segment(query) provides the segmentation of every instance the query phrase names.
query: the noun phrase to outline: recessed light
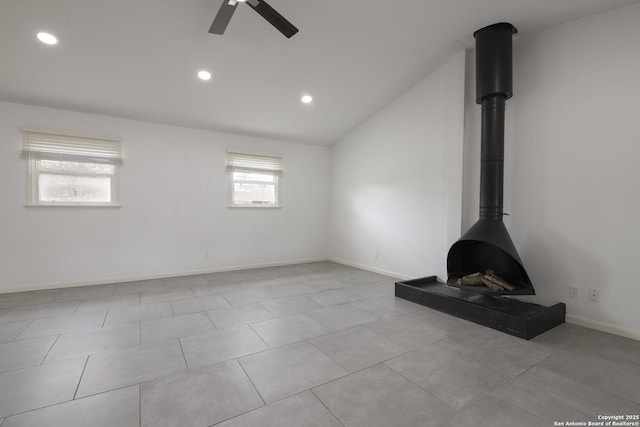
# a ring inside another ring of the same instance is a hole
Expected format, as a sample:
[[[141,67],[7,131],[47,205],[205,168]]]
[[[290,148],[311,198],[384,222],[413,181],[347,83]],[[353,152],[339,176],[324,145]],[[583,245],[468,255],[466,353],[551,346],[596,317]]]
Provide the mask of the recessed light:
[[[303,97],[302,95],[301,101],[306,104],[311,103],[313,99],[312,96],[308,95],[304,95]]]
[[[202,80],[210,80],[212,76],[210,72],[203,70],[202,70],[198,72],[198,77]]]
[[[44,32],[41,32],[37,33],[37,38],[43,43],[50,45],[54,45],[58,43],[58,42],[57,38],[53,35],[49,33]]]

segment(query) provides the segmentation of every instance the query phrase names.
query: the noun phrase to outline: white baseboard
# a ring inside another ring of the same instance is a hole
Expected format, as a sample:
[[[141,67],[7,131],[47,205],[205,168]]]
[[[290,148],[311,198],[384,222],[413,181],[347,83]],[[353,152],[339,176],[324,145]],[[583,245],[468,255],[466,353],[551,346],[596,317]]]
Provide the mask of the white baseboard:
[[[88,281],[66,282],[57,282],[41,284],[26,285],[16,288],[1,289],[0,294],[30,291],[48,290],[62,288],[69,288],[107,284],[112,284],[137,281],[159,279],[206,274],[253,269],[294,265],[318,262],[328,261],[328,258],[319,258],[285,261],[272,263],[250,264],[199,270],[195,270],[184,272],[164,273],[156,275],[146,275],[125,277],[113,278],[106,278]]]
[[[19,288],[0,289],[0,294],[19,292],[45,290],[105,284],[109,284],[187,276],[263,268],[303,264],[317,262],[329,261],[348,266],[405,280],[414,278],[400,273],[351,262],[331,257],[325,258],[318,258],[286,261],[271,263],[248,264],[176,273],[167,273],[156,275],[149,275],[125,277],[74,282],[61,282],[23,286]],[[566,322],[580,326],[640,341],[640,330],[633,329],[570,314],[566,314]]]
[[[598,321],[575,315],[567,314],[566,317],[566,322],[569,323],[600,331],[636,340],[640,341],[640,331],[635,329],[628,328],[604,322]]]
[[[329,257],[328,260],[329,261],[363,270],[385,275],[400,279],[406,280],[411,279],[416,277],[407,276],[407,275],[387,270],[377,268],[361,264],[351,262],[335,258]]]

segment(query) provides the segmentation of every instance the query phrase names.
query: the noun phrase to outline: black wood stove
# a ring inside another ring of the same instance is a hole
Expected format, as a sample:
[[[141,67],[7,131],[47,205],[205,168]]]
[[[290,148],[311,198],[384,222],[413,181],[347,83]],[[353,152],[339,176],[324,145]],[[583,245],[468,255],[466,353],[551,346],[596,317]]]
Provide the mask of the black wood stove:
[[[508,295],[533,295],[535,291],[503,221],[504,139],[505,108],[506,100],[512,97],[512,36],[518,31],[510,23],[497,23],[474,32],[476,43],[476,101],[482,108],[480,203],[479,220],[450,248],[447,258],[448,279],[446,283],[441,282],[434,276],[395,283],[396,296],[526,339],[530,339],[564,322],[566,307],[562,302],[549,308],[504,297]],[[474,274],[485,274],[488,271],[509,284],[508,288],[492,288],[485,286],[463,286],[459,279]]]

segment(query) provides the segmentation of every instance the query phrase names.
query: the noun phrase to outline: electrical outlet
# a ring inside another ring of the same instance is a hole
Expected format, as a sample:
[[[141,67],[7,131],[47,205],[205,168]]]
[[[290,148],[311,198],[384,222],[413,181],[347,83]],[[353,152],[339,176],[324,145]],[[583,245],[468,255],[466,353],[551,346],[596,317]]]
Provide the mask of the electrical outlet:
[[[208,252],[204,254],[203,259],[205,261],[209,261],[210,257],[210,256]]]
[[[579,299],[579,287],[574,285],[573,285],[569,287],[569,295],[572,299],[573,298]]]
[[[594,302],[599,302],[599,290],[593,289],[589,289],[589,301]]]
[[[376,261],[379,260],[380,255],[379,250],[376,250],[374,257],[374,258]]]

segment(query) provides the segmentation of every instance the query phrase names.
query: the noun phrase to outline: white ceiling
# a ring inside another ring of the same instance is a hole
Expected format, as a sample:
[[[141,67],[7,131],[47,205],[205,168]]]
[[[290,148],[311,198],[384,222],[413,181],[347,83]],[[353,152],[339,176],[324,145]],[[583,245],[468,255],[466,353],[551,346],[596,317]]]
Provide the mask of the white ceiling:
[[[306,143],[330,145],[423,78],[449,56],[473,44],[472,32],[484,26],[505,20],[514,24],[523,36],[538,29],[640,1],[625,0],[268,0],[271,5],[301,30],[288,40],[246,5],[240,4],[223,37],[207,33],[222,0],[0,0],[0,100],[59,108]],[[45,30],[55,34],[61,43],[53,48],[35,40],[36,32]],[[199,69],[209,69],[215,76],[208,83],[196,79]],[[315,99],[311,106],[300,103],[301,94],[309,92]]]

